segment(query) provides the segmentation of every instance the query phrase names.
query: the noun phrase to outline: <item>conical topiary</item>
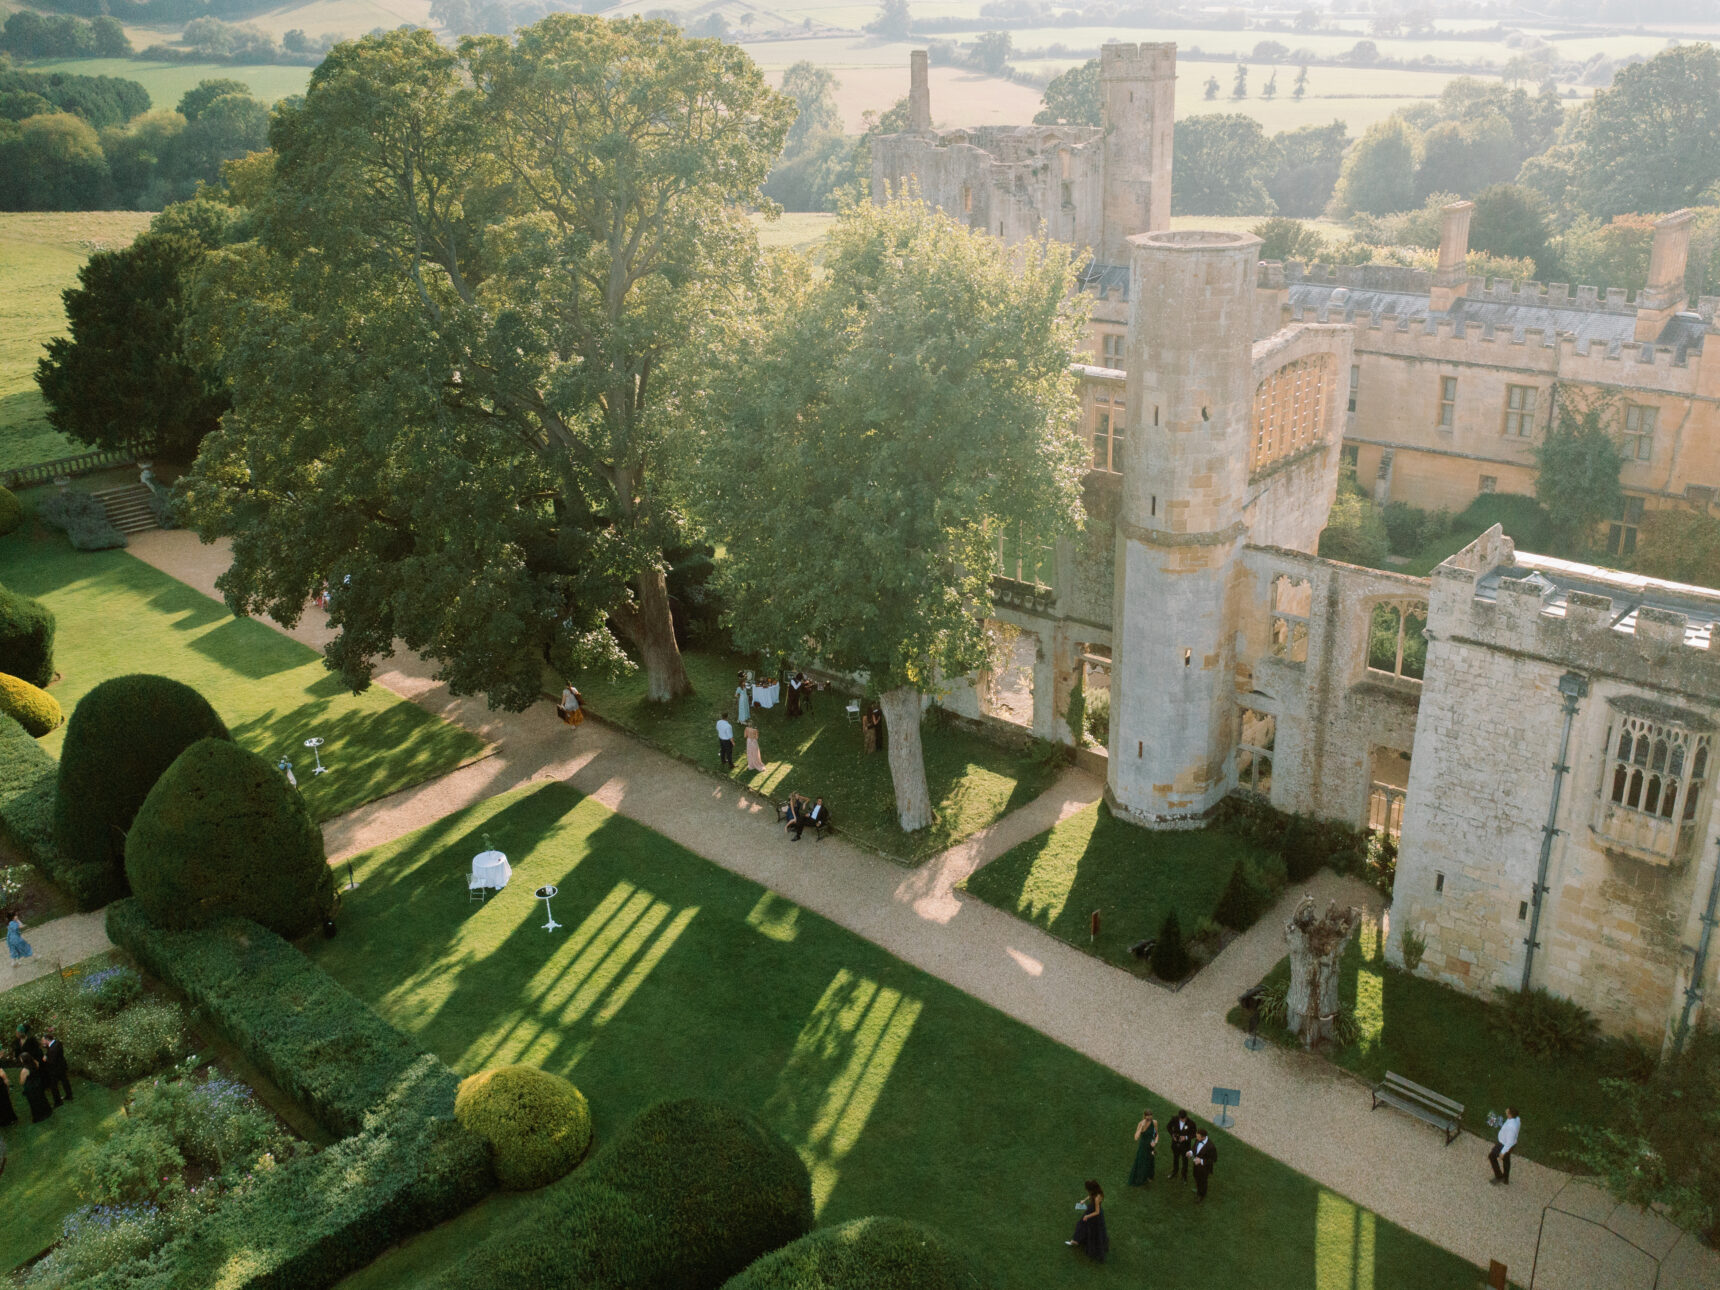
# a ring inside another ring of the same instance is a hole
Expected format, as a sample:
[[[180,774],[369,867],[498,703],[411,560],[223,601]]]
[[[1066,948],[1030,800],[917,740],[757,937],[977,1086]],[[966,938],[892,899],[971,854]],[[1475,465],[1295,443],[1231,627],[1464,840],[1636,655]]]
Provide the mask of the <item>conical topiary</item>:
[[[1173,909],[1166,916],[1152,951],[1151,966],[1154,973],[1163,980],[1171,982],[1179,981],[1188,974],[1192,965],[1176,913]]]

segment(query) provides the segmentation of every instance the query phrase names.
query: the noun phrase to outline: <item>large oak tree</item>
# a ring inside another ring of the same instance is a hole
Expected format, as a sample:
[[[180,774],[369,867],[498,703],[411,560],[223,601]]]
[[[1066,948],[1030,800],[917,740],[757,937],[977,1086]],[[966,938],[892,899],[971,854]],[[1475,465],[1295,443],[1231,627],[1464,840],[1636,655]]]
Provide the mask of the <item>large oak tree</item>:
[[[257,208],[258,240],[220,258],[205,276],[203,328],[235,400],[185,488],[189,513],[205,537],[232,535],[235,560],[220,585],[233,609],[292,621],[325,578],[335,589],[329,662],[358,687],[397,638],[436,659],[454,692],[485,692],[493,705],[521,709],[538,695],[544,657],[570,668],[615,656],[610,624],[635,647],[657,700],[689,689],[673,630],[663,555],[683,534],[680,502],[666,483],[686,425],[687,395],[758,251],[746,213],[782,144],[793,110],[738,47],[684,37],[667,22],[556,14],[508,39],[472,38],[450,53],[424,31],[394,31],[337,47],[314,74],[302,106],[281,112],[271,132],[275,178]]]
[[[826,241],[821,274],[784,268],[753,338],[737,346],[726,428],[708,433],[698,456],[707,524],[728,552],[719,574],[730,594],[732,629],[743,648],[801,648],[831,670],[863,675],[881,694],[900,824],[910,832],[932,821],[919,734],[923,694],[986,663],[992,575],[1000,536],[1018,524],[1041,536],[1071,530],[1079,523],[1083,450],[1076,433],[1078,405],[1070,369],[1083,299],[1071,299],[1072,269],[1067,250],[1032,245],[1012,248],[912,201],[849,209]]]

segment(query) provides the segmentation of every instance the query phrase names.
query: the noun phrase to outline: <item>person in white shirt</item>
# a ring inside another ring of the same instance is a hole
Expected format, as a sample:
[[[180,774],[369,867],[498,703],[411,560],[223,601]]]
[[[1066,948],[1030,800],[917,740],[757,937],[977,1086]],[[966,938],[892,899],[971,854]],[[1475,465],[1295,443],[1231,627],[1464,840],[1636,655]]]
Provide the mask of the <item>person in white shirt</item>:
[[[734,765],[734,731],[726,712],[717,719],[716,730],[719,742],[719,756],[720,764],[727,768],[732,769]]]
[[[1509,1184],[1511,1157],[1519,1138],[1521,1125],[1519,1111],[1514,1107],[1507,1107],[1507,1116],[1499,1129],[1496,1142],[1489,1153],[1489,1160],[1494,1176],[1492,1180],[1494,1184]]]

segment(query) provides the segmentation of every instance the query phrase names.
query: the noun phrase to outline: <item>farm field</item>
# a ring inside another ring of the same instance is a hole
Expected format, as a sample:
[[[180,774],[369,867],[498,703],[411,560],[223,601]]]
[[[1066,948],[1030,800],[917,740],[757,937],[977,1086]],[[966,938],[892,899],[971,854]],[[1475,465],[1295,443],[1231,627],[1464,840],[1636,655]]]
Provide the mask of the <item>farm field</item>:
[[[32,376],[44,343],[65,330],[61,291],[75,284],[77,272],[93,250],[124,247],[149,224],[150,214],[133,212],[79,212],[75,213],[0,213],[0,470],[71,455],[85,449],[48,426],[44,404]]]
[[[311,0],[311,3],[287,4],[228,21],[236,21],[263,30],[278,38],[288,30],[299,29],[314,37],[331,32],[353,37],[362,35],[378,27],[393,29],[401,24],[430,27],[430,0]],[[127,24],[126,30],[135,47],[141,49],[151,44],[169,42],[177,38],[184,24],[169,24],[138,26]]]
[[[218,63],[175,64],[130,58],[102,59],[53,60],[26,64],[27,71],[50,73],[55,71],[89,76],[108,75],[133,80],[143,85],[150,95],[153,109],[172,110],[184,93],[206,78],[229,78],[248,84],[253,96],[268,103],[304,91],[313,68],[303,66],[237,65]],[[151,40],[166,40],[166,33],[155,33]]]

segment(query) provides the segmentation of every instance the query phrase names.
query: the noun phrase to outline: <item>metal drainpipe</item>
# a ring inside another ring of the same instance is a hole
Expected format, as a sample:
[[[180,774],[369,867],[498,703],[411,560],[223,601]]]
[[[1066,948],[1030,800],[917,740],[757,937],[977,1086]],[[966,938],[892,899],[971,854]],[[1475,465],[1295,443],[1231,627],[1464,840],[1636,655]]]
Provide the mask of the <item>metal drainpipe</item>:
[[[1548,813],[1544,827],[1536,881],[1532,890],[1530,927],[1525,943],[1526,949],[1521,986],[1523,992],[1530,990],[1533,965],[1544,895],[1549,891],[1547,884],[1553,841],[1557,833],[1556,822],[1564,778],[1570,769],[1567,760],[1570,736],[1579,701],[1588,694],[1589,687],[1587,679],[1576,672],[1567,672],[1559,680],[1558,687],[1564,698],[1564,721]]]
[[[1711,884],[1694,962],[1690,984],[1685,993],[1685,1001],[1673,1041],[1672,1054],[1675,1059],[1680,1054],[1688,1034],[1692,1012],[1704,993],[1702,988],[1713,929],[1717,921],[1717,912],[1720,908],[1720,860],[1717,861]]]

